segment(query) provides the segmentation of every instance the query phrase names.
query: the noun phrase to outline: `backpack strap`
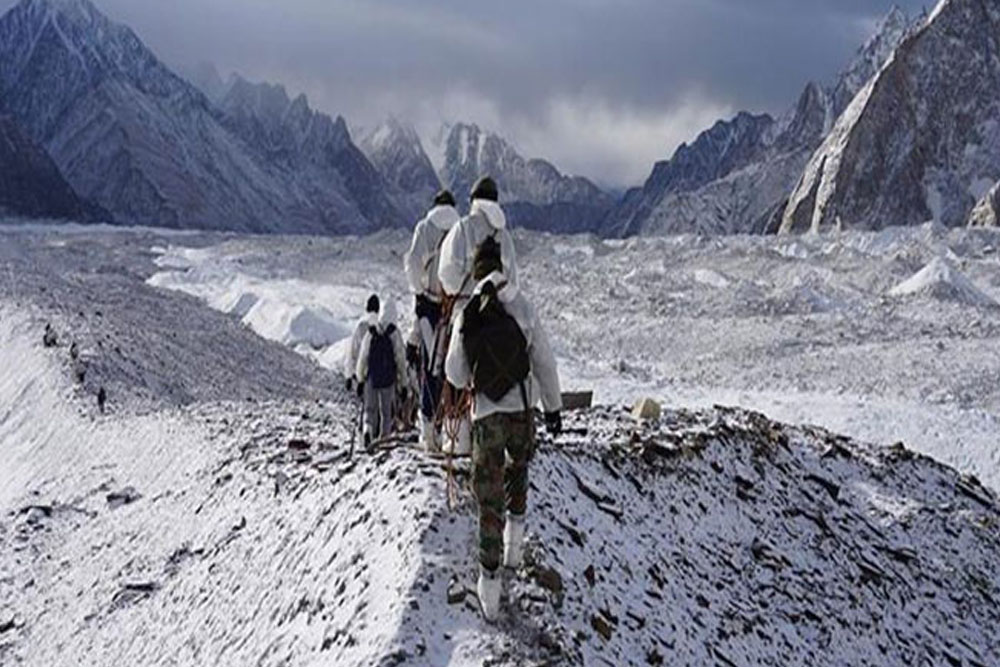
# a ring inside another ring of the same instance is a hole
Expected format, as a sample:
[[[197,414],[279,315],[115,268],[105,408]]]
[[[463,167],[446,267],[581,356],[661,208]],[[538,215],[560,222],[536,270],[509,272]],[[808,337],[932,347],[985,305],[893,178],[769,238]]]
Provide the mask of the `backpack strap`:
[[[430,269],[431,265],[436,258],[440,257],[442,247],[450,232],[448,231],[443,231],[439,240],[436,245],[434,252],[428,256],[424,262],[423,268],[425,273]]]

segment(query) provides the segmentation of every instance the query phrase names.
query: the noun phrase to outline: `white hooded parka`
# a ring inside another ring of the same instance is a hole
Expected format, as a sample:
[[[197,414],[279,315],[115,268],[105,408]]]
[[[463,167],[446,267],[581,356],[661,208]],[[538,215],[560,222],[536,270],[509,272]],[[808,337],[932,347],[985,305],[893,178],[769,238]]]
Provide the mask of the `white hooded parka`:
[[[405,346],[402,335],[397,326],[391,336],[396,369],[396,390],[409,387],[405,355]],[[357,361],[355,377],[358,383],[366,382],[368,374],[370,352],[372,337],[371,330],[366,328]],[[375,327],[378,332],[384,334],[391,326],[396,326],[396,309],[391,299],[386,299],[382,304]]]
[[[477,248],[488,236],[495,236],[500,245],[503,271],[509,284],[515,287],[519,286],[515,247],[507,223],[505,214],[498,203],[483,199],[476,199],[472,203],[469,215],[463,218],[453,227],[444,240],[441,248],[439,272],[440,284],[448,295],[467,298],[472,294],[475,282],[472,276],[473,262]]]
[[[439,205],[431,209],[425,218],[418,222],[414,230],[411,245],[404,258],[404,266],[409,285],[414,295],[422,295],[435,302],[440,302],[444,294],[439,277],[439,261],[442,244],[446,236],[459,220],[459,214],[453,206]]]

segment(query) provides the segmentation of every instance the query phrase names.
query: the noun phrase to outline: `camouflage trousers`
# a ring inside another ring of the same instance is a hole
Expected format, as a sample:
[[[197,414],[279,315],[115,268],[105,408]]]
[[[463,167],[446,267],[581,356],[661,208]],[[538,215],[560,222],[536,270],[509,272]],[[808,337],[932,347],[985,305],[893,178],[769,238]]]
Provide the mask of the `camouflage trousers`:
[[[525,514],[528,480],[528,465],[534,453],[534,427],[532,415],[519,412],[494,414],[474,422],[472,429],[473,449],[473,485],[479,508],[479,541],[480,563],[488,570],[496,570],[500,566],[506,510],[515,515]]]

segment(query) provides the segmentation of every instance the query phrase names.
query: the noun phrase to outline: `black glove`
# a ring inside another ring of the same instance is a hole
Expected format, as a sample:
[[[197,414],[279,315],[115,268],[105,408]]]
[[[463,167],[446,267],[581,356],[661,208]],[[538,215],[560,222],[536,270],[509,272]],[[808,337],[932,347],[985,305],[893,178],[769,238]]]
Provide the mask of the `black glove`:
[[[358,382],[357,385],[356,389],[356,393],[358,398],[363,398],[364,392],[364,386],[365,386],[363,382]]]
[[[419,363],[420,355],[419,350],[417,346],[412,344],[407,344],[406,349],[406,360],[408,364],[415,366]]]
[[[353,391],[353,378],[347,378],[345,382],[345,387],[346,391],[350,392]]]
[[[552,435],[555,436],[559,435],[562,431],[562,424],[561,413],[557,411],[558,412],[548,412],[544,414],[544,419],[547,431]]]

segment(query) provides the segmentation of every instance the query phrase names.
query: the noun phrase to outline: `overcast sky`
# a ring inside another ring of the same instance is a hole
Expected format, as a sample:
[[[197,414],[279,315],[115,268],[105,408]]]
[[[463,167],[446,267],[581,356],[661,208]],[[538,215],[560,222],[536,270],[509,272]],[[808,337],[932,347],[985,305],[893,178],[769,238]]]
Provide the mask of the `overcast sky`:
[[[779,113],[792,104],[809,78],[824,81],[837,73],[892,6],[894,0],[495,0],[490,3],[458,0],[94,0],[111,18],[127,23],[172,67],[209,60],[225,75],[234,69],[251,79],[284,82],[290,93],[305,92],[317,109],[345,116],[352,126],[370,126],[389,113],[411,122],[427,137],[444,119],[471,120],[505,135],[528,157],[545,157],[567,172],[583,174],[609,186],[642,183],[655,160],[669,156],[680,142],[690,140],[717,119],[741,109]],[[913,15],[934,1],[899,0],[900,6]],[[13,6],[14,0],[0,0],[0,7]]]

